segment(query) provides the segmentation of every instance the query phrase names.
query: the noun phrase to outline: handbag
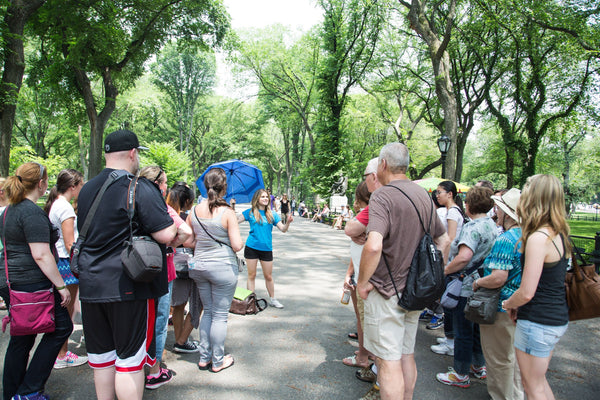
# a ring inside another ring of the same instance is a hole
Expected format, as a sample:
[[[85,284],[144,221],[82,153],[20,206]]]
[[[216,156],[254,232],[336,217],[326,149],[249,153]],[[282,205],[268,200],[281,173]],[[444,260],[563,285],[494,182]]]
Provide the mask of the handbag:
[[[161,273],[163,266],[163,252],[158,243],[151,236],[133,236],[133,218],[135,211],[135,198],[136,188],[139,177],[135,177],[130,183],[128,193],[128,201],[127,212],[129,219],[130,237],[124,244],[125,248],[121,253],[121,261],[125,272],[134,282],[150,282]]]
[[[457,307],[460,294],[462,288],[463,278],[459,275],[449,277],[449,280],[446,285],[446,288],[441,298],[440,303],[443,307],[449,309],[453,309]]]
[[[257,314],[267,308],[267,303],[266,299],[258,299],[254,292],[244,288],[237,287],[233,298],[229,312],[234,314],[243,315],[253,315]]]
[[[579,266],[574,253],[572,256],[572,269],[566,272],[565,280],[566,298],[569,310],[569,320],[572,321],[600,317],[600,276],[596,273],[594,264]]]
[[[221,241],[212,236],[204,226],[197,216],[197,215],[193,209],[192,212],[195,216],[196,220],[203,229],[207,235],[221,246],[225,245],[229,247],[233,250],[232,246],[229,244]],[[236,261],[238,268],[238,272],[243,272],[246,264],[245,260],[237,255],[237,254],[234,250],[234,253],[236,257]]]
[[[3,247],[6,279],[9,292],[9,301],[8,314],[2,319],[2,332],[5,332],[7,324],[10,324],[10,332],[11,336],[15,336],[34,335],[40,333],[47,333],[55,331],[55,302],[53,288],[29,292],[11,290],[8,271],[7,251],[6,247],[4,231],[4,225],[8,208],[4,211],[3,224]]]
[[[174,259],[175,268],[176,272],[177,279],[189,279],[189,267],[188,260],[192,258],[193,254],[193,250],[189,248],[182,247],[178,247],[175,252]]]
[[[78,278],[80,273],[79,260],[79,256],[80,254],[93,218],[96,212],[102,198],[107,188],[121,176],[127,175],[126,170],[114,170],[109,175],[94,200],[87,215],[81,230],[80,229],[78,238],[71,248],[70,257],[70,268],[73,274]]]
[[[443,294],[441,298],[440,303],[443,307],[449,309],[453,309],[457,307],[463,283],[464,278],[472,273],[482,265],[485,259],[481,259],[473,264],[469,269],[464,272],[458,274],[454,274],[449,276],[450,281],[448,281],[446,285],[446,289]]]
[[[502,286],[500,288],[491,289],[482,287],[477,290],[469,297],[464,309],[465,317],[472,322],[480,324],[492,324],[495,322],[499,299]]]

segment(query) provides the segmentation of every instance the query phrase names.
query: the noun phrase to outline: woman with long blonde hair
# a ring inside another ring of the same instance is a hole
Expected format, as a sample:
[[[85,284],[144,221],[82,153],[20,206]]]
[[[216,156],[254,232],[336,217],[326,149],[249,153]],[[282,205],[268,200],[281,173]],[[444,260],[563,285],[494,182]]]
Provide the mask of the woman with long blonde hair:
[[[545,376],[555,345],[568,327],[568,311],[564,283],[570,249],[568,238],[569,228],[566,219],[564,193],[560,181],[552,175],[534,175],[528,179],[523,189],[517,211],[522,230],[522,252],[521,261],[523,272],[520,286],[511,297],[502,302],[502,309],[507,310],[516,324],[514,344],[524,389],[528,399],[555,399]]]
[[[258,261],[260,260],[266,286],[270,299],[270,306],[277,308],[283,308],[283,305],[275,298],[274,281],[272,276],[273,264],[272,229],[275,225],[281,232],[285,233],[293,220],[293,216],[289,216],[285,224],[281,220],[278,214],[272,212],[269,206],[270,202],[269,195],[265,189],[259,189],[254,193],[251,203],[251,208],[243,212],[238,218],[238,222],[248,221],[250,225],[250,232],[246,242],[244,254],[247,264],[248,274],[247,289],[254,291]]]

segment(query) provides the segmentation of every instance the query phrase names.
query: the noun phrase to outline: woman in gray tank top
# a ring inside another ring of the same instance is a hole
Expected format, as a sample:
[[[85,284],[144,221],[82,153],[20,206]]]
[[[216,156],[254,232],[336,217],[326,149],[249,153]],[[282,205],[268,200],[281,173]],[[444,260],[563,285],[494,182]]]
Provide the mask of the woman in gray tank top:
[[[223,198],[227,188],[227,181],[225,171],[219,168],[213,168],[203,177],[208,196],[197,206],[193,208],[187,220],[188,224],[192,226],[194,233],[192,242],[185,243],[186,247],[194,247],[194,256],[189,271],[189,277],[194,280],[198,288],[204,309],[200,324],[200,356],[198,367],[202,370],[210,369],[214,372],[218,372],[233,365],[234,359],[232,355],[225,354],[224,347],[227,330],[227,319],[238,278],[238,269],[235,252],[242,249],[242,241],[236,215]]]

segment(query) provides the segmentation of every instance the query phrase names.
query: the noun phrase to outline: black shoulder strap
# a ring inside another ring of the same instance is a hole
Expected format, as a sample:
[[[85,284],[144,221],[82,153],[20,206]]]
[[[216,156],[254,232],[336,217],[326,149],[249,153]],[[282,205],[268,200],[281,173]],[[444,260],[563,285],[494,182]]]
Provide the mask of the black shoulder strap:
[[[416,212],[423,230],[425,233],[429,234],[430,232],[432,222],[433,218],[434,209],[433,205],[433,201],[429,198],[431,209],[431,214],[429,222],[429,227],[426,229],[423,222],[422,218],[414,202],[413,201],[403,190],[396,186],[392,185],[385,185],[391,187],[392,187],[398,190],[410,201],[414,208]]]
[[[232,247],[228,245],[228,244],[217,239],[208,232],[208,231],[199,219],[195,211],[195,206],[194,209],[192,211],[196,219],[196,220],[210,238],[211,238],[216,242],[220,244],[220,246],[223,246],[224,244],[227,246]]]
[[[115,181],[122,176],[126,176],[128,172],[124,170],[115,170],[111,172],[93,201],[92,205],[89,210],[83,225],[81,231],[79,231],[79,236],[82,240],[82,242],[85,241],[86,236],[90,226],[93,218],[96,212],[102,198],[107,188]]]
[[[129,221],[130,234],[130,238],[129,242],[131,243],[133,240],[133,219],[135,212],[135,197],[136,189],[139,178],[139,176],[135,176],[130,183],[128,188],[127,201],[127,213]]]

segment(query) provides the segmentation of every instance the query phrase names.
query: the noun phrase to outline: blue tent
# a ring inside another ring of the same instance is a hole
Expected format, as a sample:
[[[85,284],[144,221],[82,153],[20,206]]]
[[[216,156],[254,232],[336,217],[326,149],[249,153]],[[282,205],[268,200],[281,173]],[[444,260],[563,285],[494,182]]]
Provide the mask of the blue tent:
[[[227,192],[224,200],[229,201],[234,197],[237,203],[250,203],[253,195],[258,189],[264,189],[264,183],[262,175],[262,171],[253,165],[237,159],[233,159],[210,165],[197,180],[196,184],[204,198],[208,195],[203,183],[204,175],[213,168],[220,168],[224,170],[227,176]]]

